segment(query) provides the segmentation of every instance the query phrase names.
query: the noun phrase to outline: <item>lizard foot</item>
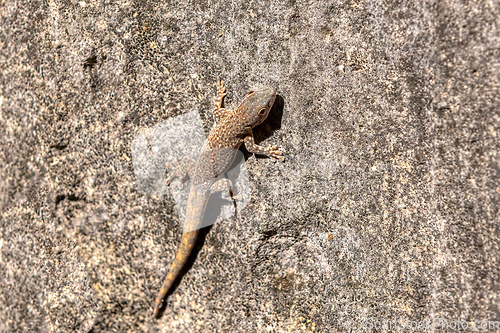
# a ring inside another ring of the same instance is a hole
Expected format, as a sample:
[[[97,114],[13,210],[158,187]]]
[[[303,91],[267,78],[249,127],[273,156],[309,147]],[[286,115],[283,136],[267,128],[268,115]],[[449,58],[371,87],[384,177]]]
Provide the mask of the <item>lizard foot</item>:
[[[280,160],[283,161],[285,160],[283,152],[277,149],[277,146],[269,146],[267,149],[268,153],[267,155],[274,161]]]
[[[226,89],[224,83],[225,82],[218,77],[217,78],[217,84],[216,82],[217,90],[217,95],[226,95]]]
[[[171,163],[166,161],[165,165],[166,181],[167,185],[171,184],[173,180],[178,179],[180,180],[179,189],[183,189],[185,182],[191,177],[194,168],[194,164],[189,158],[185,157],[180,165],[176,159]]]
[[[218,78],[217,76],[217,83],[216,81],[217,90],[217,94],[215,98],[215,109],[222,109],[223,107],[223,102],[224,98],[226,95],[226,89],[224,85],[224,81],[220,80],[219,76]]]

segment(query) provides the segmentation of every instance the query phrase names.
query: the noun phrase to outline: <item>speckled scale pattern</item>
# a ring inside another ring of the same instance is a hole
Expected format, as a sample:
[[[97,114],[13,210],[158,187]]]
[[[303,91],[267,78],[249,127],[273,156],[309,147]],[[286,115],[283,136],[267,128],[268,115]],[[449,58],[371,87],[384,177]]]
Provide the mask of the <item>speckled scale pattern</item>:
[[[215,116],[220,117],[219,123],[214,126],[202,148],[200,155],[196,164],[189,196],[184,229],[189,231],[183,233],[182,240],[175,258],[161,288],[156,300],[154,310],[154,317],[160,318],[165,308],[167,295],[172,292],[171,288],[190,255],[195,245],[207,202],[217,178],[226,172],[233,162],[239,148],[243,142],[249,152],[268,156],[276,160],[284,160],[283,153],[274,146],[265,148],[254,143],[252,128],[262,123],[267,117],[276,97],[276,90],[269,87],[250,92],[234,110],[223,109],[226,90],[223,81],[217,78],[217,94],[212,112]]]

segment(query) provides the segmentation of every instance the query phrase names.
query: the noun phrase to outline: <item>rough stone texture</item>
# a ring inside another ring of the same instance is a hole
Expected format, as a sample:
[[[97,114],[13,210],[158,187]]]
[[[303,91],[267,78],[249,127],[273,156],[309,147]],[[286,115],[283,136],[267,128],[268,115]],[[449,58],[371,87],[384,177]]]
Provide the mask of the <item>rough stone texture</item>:
[[[500,320],[499,181],[500,72],[499,1],[473,1],[267,1],[73,1],[69,0],[26,1],[2,0],[0,10],[0,332],[365,332],[367,320]],[[288,156],[284,164],[250,156],[247,162],[253,196],[249,205],[236,216],[214,226],[208,233],[196,260],[172,296],[163,319],[151,320],[153,302],[180,240],[180,224],[171,196],[154,196],[138,191],[130,149],[131,141],[142,131],[172,116],[199,109],[207,131],[214,121],[209,111],[217,74],[227,81],[230,103],[235,103],[252,88],[275,86],[282,98],[261,133],[282,113],[279,128],[262,143],[280,145]]]

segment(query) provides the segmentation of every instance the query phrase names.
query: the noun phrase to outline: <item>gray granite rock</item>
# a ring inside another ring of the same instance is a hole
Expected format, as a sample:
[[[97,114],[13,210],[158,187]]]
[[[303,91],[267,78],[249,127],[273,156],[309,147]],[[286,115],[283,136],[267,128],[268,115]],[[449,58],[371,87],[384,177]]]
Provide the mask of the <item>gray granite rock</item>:
[[[365,332],[384,320],[411,325],[440,320],[471,325],[478,320],[490,325],[500,322],[499,213],[500,40],[498,28],[499,1],[218,1],[4,1],[0,5],[0,332]],[[246,156],[253,198],[237,215],[214,225],[207,233],[196,258],[171,297],[165,315],[158,321],[151,319],[153,301],[175,253],[182,232],[172,195],[156,195],[139,190],[130,143],[141,133],[167,119],[198,109],[206,132],[215,121],[210,111],[217,75],[227,81],[229,104],[235,104],[252,88],[275,86],[280,96],[270,117],[256,132],[264,145],[276,144],[286,152],[286,163],[272,163],[269,159]]]

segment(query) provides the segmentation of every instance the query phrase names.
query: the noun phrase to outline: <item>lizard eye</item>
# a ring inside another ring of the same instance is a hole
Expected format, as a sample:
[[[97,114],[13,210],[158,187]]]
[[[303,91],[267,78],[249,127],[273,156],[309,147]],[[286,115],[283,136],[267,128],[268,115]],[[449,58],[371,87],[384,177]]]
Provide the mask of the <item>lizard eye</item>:
[[[264,108],[260,110],[259,109],[258,113],[260,116],[264,115],[266,113],[266,109]]]
[[[247,94],[250,95],[254,93],[254,91],[251,91]]]

